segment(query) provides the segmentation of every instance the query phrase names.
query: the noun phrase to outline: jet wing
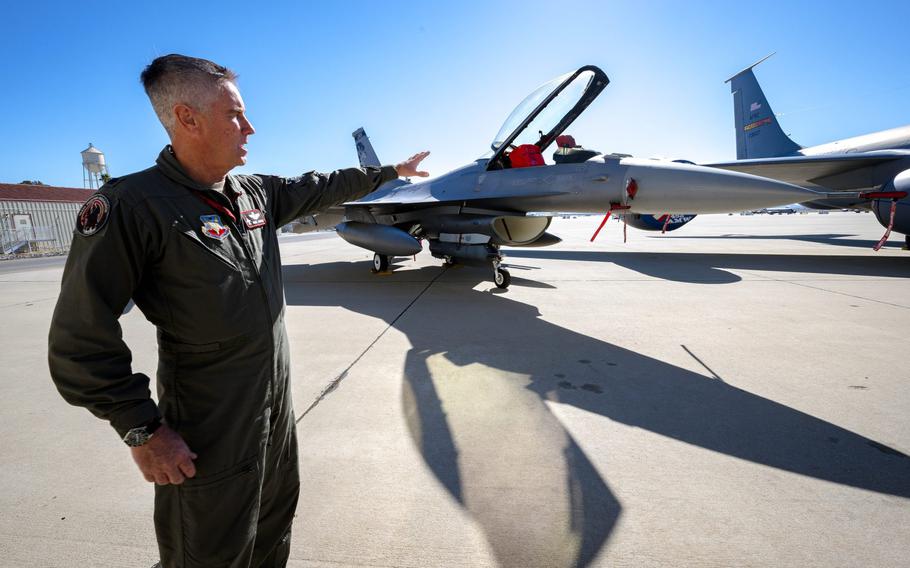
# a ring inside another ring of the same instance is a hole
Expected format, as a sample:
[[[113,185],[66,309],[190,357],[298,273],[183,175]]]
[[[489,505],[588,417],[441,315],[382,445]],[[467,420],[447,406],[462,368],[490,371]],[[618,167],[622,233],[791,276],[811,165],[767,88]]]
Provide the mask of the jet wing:
[[[823,185],[822,180],[858,170],[874,167],[897,160],[910,158],[910,151],[894,150],[886,150],[862,153],[810,156],[794,156],[774,158],[748,159],[729,162],[711,163],[702,165],[761,176],[803,186],[812,185]]]

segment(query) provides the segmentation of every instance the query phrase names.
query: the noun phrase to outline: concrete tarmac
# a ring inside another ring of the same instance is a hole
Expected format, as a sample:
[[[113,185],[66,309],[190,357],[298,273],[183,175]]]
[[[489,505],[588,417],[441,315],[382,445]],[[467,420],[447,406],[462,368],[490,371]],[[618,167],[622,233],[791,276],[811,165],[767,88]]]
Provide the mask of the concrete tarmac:
[[[594,217],[555,221],[550,230],[565,240],[552,248],[506,250],[514,284],[505,293],[492,286],[490,270],[467,267],[444,268],[427,253],[398,261],[391,275],[371,275],[371,254],[327,234],[281,238],[303,482],[290,567],[846,566],[906,566],[910,553],[910,369],[902,344],[910,323],[910,255],[898,234],[877,254],[870,249],[883,231],[870,214],[836,213],[784,216],[704,216],[668,235],[631,230],[624,245],[621,224],[611,221],[594,244],[587,242],[600,220]],[[0,565],[39,567],[149,567],[158,559],[152,525],[152,493],[113,430],[84,410],[66,405],[49,381],[45,341],[62,271],[62,260],[0,262],[2,372],[0,378]],[[122,319],[125,339],[134,351],[134,369],[155,376],[155,332],[135,308]]]

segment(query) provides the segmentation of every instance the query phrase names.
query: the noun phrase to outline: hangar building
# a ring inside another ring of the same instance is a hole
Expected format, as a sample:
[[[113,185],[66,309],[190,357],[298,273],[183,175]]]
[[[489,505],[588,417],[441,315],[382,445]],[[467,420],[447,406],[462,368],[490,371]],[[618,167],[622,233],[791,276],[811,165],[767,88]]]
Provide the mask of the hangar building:
[[[24,184],[0,184],[0,254],[7,255],[44,254],[65,253],[70,248],[76,215],[82,204],[96,191],[85,189]]]

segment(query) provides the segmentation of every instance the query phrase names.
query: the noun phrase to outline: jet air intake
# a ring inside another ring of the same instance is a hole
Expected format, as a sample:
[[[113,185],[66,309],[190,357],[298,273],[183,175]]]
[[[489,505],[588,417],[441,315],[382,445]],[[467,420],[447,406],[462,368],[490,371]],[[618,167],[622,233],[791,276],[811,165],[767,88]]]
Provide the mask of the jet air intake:
[[[511,216],[463,215],[442,215],[428,218],[423,221],[423,228],[432,235],[447,234],[460,235],[477,234],[489,236],[492,243],[499,245],[524,246],[531,244],[543,235],[550,224],[552,218],[540,216]]]

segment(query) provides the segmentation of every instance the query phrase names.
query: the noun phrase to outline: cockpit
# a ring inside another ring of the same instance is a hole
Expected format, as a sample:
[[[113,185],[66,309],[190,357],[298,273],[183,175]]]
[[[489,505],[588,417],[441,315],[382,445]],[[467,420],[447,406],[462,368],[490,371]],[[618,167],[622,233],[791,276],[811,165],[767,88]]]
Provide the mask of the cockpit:
[[[587,66],[558,77],[540,86],[523,100],[508,117],[491,144],[492,154],[486,169],[493,170],[546,165],[542,153],[555,141],[558,147],[554,155],[554,162],[559,163],[570,163],[582,161],[599,154],[592,150],[587,150],[576,144],[571,136],[562,134],[565,130],[610,82],[605,73],[595,66]]]

